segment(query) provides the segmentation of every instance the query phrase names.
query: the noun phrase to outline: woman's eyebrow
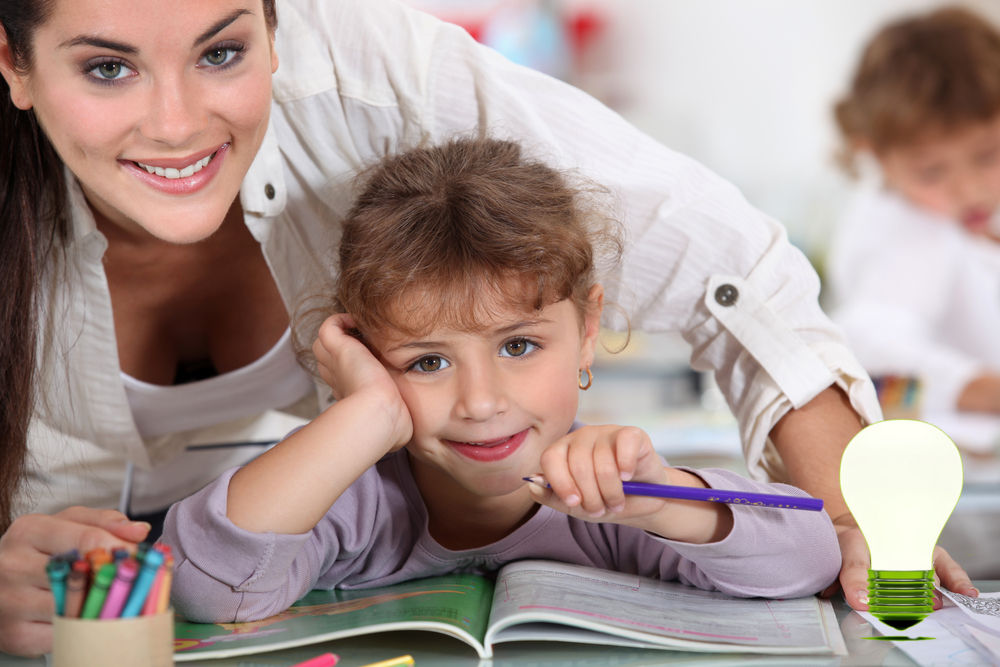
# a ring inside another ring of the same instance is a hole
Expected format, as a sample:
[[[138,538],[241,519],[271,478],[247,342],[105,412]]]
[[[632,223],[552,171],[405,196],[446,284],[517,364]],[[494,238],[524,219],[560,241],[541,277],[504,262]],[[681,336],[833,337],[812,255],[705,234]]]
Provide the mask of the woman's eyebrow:
[[[138,47],[128,44],[90,35],[81,35],[65,41],[60,44],[60,48],[69,48],[77,46],[90,46],[117,51],[124,54],[133,55],[139,52]],[[241,16],[251,14],[249,10],[239,9],[215,23],[194,40],[193,46],[197,46],[209,40],[235,21]]]
[[[239,18],[240,16],[253,14],[248,9],[238,9],[226,17],[219,20],[194,40],[193,46],[197,46],[202,43],[207,41]]]

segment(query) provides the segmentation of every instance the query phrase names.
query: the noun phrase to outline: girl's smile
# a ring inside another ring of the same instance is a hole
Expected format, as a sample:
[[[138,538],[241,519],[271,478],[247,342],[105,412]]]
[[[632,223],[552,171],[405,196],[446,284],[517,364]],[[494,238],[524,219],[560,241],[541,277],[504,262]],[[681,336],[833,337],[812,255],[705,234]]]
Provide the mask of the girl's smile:
[[[460,454],[475,461],[486,462],[494,462],[502,460],[515,453],[525,441],[529,431],[526,429],[511,436],[483,442],[459,442],[447,440],[442,440]]]

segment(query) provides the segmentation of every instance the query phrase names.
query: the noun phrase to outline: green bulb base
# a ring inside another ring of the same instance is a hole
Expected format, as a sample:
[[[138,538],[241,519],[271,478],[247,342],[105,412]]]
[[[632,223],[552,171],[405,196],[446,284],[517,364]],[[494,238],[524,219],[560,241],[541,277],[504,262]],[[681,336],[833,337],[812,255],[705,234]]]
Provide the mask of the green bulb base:
[[[917,624],[933,611],[934,591],[933,570],[919,571],[870,570],[868,576],[869,611],[872,615],[887,625],[901,631]]]

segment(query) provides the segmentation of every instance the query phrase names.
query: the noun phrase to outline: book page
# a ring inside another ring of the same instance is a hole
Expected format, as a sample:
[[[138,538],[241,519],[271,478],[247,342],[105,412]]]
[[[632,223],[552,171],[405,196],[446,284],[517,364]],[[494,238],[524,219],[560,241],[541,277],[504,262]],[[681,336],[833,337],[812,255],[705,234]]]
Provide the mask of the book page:
[[[505,566],[497,579],[487,643],[542,638],[556,635],[537,623],[557,623],[626,638],[627,645],[664,646],[690,651],[712,651],[790,653],[833,653],[842,651],[843,643],[830,638],[840,630],[831,621],[833,614],[825,614],[822,605],[830,603],[814,597],[780,600],[736,598],[679,584],[586,567],[539,561],[523,561]],[[611,635],[579,640],[600,643],[617,643]],[[558,634],[561,640],[566,640],[566,632],[561,628]],[[533,624],[520,631],[518,623]]]
[[[392,630],[430,630],[451,635],[472,646],[481,655],[483,651],[481,641],[484,637],[493,590],[493,582],[489,578],[468,574],[456,574],[405,582],[387,587],[356,590],[313,590],[284,612],[259,621],[227,624],[206,624],[177,621],[175,625],[175,662],[249,654]]]

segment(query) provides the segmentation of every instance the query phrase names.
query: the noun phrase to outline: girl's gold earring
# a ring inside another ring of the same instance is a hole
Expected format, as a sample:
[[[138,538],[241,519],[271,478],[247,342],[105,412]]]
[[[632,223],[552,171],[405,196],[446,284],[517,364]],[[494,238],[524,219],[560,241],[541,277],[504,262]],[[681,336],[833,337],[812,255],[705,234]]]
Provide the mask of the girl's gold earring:
[[[585,391],[591,387],[593,380],[593,376],[592,372],[589,367],[584,368],[579,371],[578,385],[580,389]],[[584,382],[584,372],[586,375],[586,382]]]

